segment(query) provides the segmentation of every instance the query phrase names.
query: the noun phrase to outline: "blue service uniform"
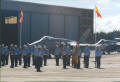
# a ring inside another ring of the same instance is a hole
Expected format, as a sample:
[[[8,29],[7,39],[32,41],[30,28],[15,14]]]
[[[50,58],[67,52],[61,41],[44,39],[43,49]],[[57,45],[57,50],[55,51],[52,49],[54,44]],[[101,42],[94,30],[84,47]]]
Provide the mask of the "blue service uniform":
[[[87,68],[89,67],[89,60],[90,52],[90,48],[85,48],[84,51],[84,67]]]
[[[72,50],[69,48],[66,49],[67,55],[67,66],[70,66],[70,61]]]
[[[95,61],[95,67],[100,68],[101,64],[101,57],[102,51],[100,49],[96,49],[95,52],[95,59],[96,63]]]
[[[54,53],[56,60],[56,66],[59,66],[59,62],[60,54],[60,48],[56,48],[54,52]]]
[[[20,48],[18,53],[18,57],[19,65],[23,64],[22,63],[22,49]]]
[[[28,67],[27,62],[28,64],[28,57],[27,56],[29,52],[30,51],[26,48],[27,49],[23,49],[22,51],[24,63],[24,68],[27,68]]]
[[[80,69],[80,60],[82,52],[81,48],[80,50],[79,48],[77,52],[78,57],[78,61],[77,68]]]
[[[9,49],[5,49],[5,64],[8,65],[9,55]]]
[[[49,50],[48,49],[44,49],[43,51],[44,55],[43,54],[44,66],[48,65],[47,64],[47,60],[49,52]]]
[[[14,68],[15,60],[15,48],[13,47],[10,48],[10,53],[11,65],[11,66],[9,67]]]
[[[5,64],[5,51],[6,51],[4,47],[2,48],[1,49],[1,65],[4,66]]]
[[[15,62],[15,66],[16,68],[18,63],[18,59],[19,49],[18,48],[15,48],[14,52]]]
[[[41,72],[40,68],[42,63],[42,58],[44,53],[43,50],[36,50],[38,51],[34,51],[36,52],[34,53],[36,57],[36,66],[37,72]]]
[[[67,61],[68,52],[67,48],[63,48],[63,68],[66,69]]]
[[[28,67],[30,67],[31,59],[31,48],[27,48],[28,50],[28,54],[27,55],[28,59],[27,63]]]

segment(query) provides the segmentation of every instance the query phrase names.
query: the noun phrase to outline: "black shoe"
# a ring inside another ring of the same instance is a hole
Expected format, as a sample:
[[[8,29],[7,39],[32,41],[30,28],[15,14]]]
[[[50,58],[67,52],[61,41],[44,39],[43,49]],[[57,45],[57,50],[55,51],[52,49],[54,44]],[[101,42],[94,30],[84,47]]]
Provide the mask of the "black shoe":
[[[41,70],[36,71],[39,72],[41,72]]]

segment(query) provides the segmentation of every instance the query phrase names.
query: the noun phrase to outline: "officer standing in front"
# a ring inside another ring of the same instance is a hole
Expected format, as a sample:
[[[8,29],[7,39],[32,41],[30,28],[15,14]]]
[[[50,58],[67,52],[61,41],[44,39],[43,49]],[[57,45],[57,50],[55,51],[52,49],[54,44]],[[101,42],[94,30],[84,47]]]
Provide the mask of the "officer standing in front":
[[[102,52],[100,48],[101,47],[96,47],[95,53],[96,55],[95,54],[95,59],[97,66],[97,68],[100,68],[101,64],[101,58]]]
[[[59,62],[60,54],[60,49],[58,45],[56,45],[56,48],[54,52],[55,57],[56,61],[56,66],[59,66]]]
[[[80,69],[80,60],[82,52],[80,46],[78,46],[78,52],[77,50],[78,60],[77,69]]]
[[[89,67],[89,62],[90,52],[90,48],[87,46],[89,45],[87,45],[84,50],[84,67],[87,68]]]
[[[36,54],[36,65],[37,69],[36,67],[37,71],[37,72],[41,72],[40,67],[41,69],[42,58],[44,53],[42,49],[38,50],[38,47],[37,50],[35,54]]]
[[[44,62],[44,66],[47,66],[47,60],[49,52],[45,45],[44,46],[43,51],[44,53],[43,58]]]

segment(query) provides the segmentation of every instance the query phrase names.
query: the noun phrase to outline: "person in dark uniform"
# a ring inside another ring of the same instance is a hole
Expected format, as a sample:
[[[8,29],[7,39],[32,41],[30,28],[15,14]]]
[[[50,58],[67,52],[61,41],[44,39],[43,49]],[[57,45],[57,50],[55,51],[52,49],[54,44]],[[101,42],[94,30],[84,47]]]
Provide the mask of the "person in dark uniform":
[[[44,44],[43,50],[44,54],[43,54],[44,66],[47,66],[47,60],[49,52],[45,45]]]
[[[80,46],[78,46],[78,52],[77,50],[78,60],[77,69],[80,69],[80,60],[82,52]]]
[[[5,65],[8,65],[9,55],[9,50],[7,45],[5,48]]]
[[[15,55],[14,51],[15,53],[15,49],[12,43],[10,46],[10,54],[11,66],[9,67],[14,68],[15,59]]]
[[[62,55],[63,59],[63,68],[66,69],[67,61],[67,55],[68,57],[67,52],[67,46],[65,44],[63,47],[63,57]]]
[[[18,58],[19,50],[17,45],[13,46],[15,47],[14,53],[15,61],[15,67],[17,67],[18,62]]]
[[[102,52],[100,48],[98,47],[96,47],[95,54],[95,59],[97,66],[97,68],[100,68],[101,64],[101,58]]]
[[[67,66],[70,66],[70,62],[71,54],[71,50],[69,46],[67,46]]]
[[[19,65],[22,65],[22,48],[20,46],[18,54],[18,59]]]
[[[28,48],[27,45],[24,45],[24,47],[22,51],[24,64],[23,68],[27,68],[27,60],[28,62],[27,56],[29,52],[27,48]]]
[[[84,67],[87,68],[89,67],[89,61],[90,53],[90,49],[87,45],[84,50]]]
[[[38,50],[42,52],[43,52],[43,47],[40,45],[38,45]],[[40,64],[41,68],[43,65],[43,57]]]
[[[59,66],[59,62],[60,54],[60,49],[58,45],[56,45],[56,49],[55,49],[54,53],[56,60],[56,66]]]
[[[31,47],[32,59],[32,65],[35,65],[35,57],[33,51],[34,53],[34,48],[37,46],[35,45]]]
[[[4,44],[2,44],[1,53],[1,65],[4,66],[5,64],[5,48]]]
[[[35,68],[37,68],[37,63],[36,65],[37,62],[36,57],[37,59],[37,54],[39,50],[37,46],[35,45],[34,44],[34,49],[32,53],[32,54],[34,58],[33,62],[34,61]]]

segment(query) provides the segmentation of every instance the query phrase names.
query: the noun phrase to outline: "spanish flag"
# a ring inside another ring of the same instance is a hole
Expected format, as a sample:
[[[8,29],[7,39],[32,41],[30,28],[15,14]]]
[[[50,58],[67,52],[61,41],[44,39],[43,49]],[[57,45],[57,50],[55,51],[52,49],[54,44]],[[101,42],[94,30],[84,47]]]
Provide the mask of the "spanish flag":
[[[97,7],[95,6],[97,17],[102,18],[102,17]]]
[[[20,24],[22,24],[23,20],[23,10],[21,8],[20,19]]]

